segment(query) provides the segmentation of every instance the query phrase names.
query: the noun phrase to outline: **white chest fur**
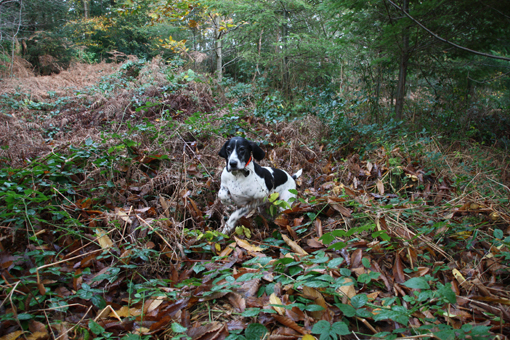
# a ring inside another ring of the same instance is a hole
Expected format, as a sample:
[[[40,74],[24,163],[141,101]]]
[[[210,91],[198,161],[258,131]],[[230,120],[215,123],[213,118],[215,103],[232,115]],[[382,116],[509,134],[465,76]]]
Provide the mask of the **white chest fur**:
[[[243,171],[235,172],[229,172],[225,169],[224,169],[221,176],[221,186],[219,196],[223,203],[232,204],[239,206],[243,206],[248,204],[255,200],[263,200],[269,194],[264,179],[254,174],[253,170],[246,170],[250,172],[246,177]]]

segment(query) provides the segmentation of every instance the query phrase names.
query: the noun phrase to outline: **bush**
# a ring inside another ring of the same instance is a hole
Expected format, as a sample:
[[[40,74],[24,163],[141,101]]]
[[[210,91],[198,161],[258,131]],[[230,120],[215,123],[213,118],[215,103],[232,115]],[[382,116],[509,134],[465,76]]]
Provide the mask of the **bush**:
[[[68,68],[75,53],[74,47],[69,41],[65,39],[63,32],[38,32],[27,40],[25,46],[23,53],[25,59],[31,63],[34,67],[36,72],[41,75],[58,74],[62,70]]]

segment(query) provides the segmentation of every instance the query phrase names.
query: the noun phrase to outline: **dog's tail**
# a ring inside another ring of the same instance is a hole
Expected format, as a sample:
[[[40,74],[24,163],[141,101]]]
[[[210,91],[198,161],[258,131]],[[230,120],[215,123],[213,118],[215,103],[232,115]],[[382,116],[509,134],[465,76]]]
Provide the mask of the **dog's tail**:
[[[301,176],[302,174],[302,169],[298,170],[295,174],[294,173],[291,177],[295,180]]]

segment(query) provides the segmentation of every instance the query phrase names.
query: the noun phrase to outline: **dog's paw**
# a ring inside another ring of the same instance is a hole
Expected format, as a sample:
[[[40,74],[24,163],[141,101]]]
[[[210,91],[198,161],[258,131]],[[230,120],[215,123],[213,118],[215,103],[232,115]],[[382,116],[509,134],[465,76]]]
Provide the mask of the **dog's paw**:
[[[232,219],[232,217],[224,224],[226,225],[222,228],[221,233],[225,234],[229,234],[235,227],[235,223],[236,221]]]

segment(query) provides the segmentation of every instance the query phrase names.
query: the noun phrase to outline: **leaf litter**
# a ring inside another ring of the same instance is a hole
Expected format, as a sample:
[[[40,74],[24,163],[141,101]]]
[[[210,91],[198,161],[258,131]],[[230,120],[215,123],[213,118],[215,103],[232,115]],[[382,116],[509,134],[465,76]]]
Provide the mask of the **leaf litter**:
[[[211,89],[194,81],[165,93],[165,78],[153,76],[153,85],[136,100],[124,100],[137,94],[133,88],[120,89],[99,101],[89,101],[63,112],[52,120],[80,118],[49,142],[42,126],[33,144],[24,143],[22,149],[4,149],[2,161],[13,168],[3,182],[22,186],[31,173],[30,191],[25,192],[22,222],[6,218],[0,228],[0,339],[84,339],[90,336],[177,339],[187,336],[194,340],[216,339],[316,339],[421,338],[456,339],[508,338],[510,331],[510,241],[510,215],[505,185],[482,171],[468,183],[459,182],[460,170],[427,160],[425,156],[416,157],[403,148],[377,148],[362,157],[325,147],[317,136],[329,132],[315,117],[306,117],[302,122],[270,124],[255,116],[226,113],[211,101]],[[260,163],[290,170],[305,169],[298,188],[299,196],[293,207],[273,217],[264,210],[240,221],[242,225],[229,238],[219,232],[229,212],[216,198],[223,161],[216,155],[223,142],[222,131],[230,120],[248,128],[247,137],[262,143],[269,157]],[[32,109],[1,122],[10,135],[30,135]],[[475,188],[482,183],[493,183],[495,188],[490,196]],[[137,101],[161,104],[144,106],[137,112]],[[148,78],[132,80],[138,87]],[[121,119],[107,126],[108,119]],[[13,142],[2,139],[3,146]],[[168,113],[173,119],[161,119]]]

